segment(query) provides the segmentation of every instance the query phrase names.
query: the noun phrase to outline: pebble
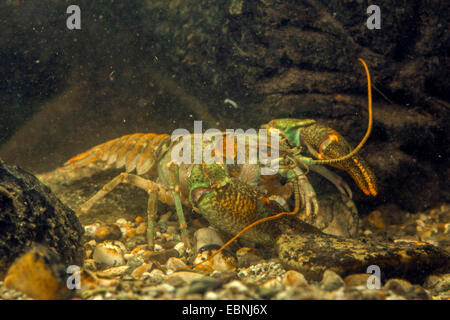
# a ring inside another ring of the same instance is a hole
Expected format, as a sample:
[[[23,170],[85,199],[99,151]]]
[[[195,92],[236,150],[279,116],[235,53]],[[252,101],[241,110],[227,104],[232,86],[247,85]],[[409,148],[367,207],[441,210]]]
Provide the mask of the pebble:
[[[94,250],[97,244],[97,242],[93,239],[85,243],[85,245],[84,245],[87,250]]]
[[[148,255],[147,259],[144,260],[149,261],[157,261],[161,264],[166,264],[169,258],[174,257],[178,258],[179,256],[179,254],[177,250],[173,249],[166,249],[168,250],[164,250],[157,252],[155,252],[149,255]]]
[[[173,248],[178,252],[180,257],[184,255],[186,251],[186,248],[184,242],[178,242]]]
[[[104,264],[110,266],[120,266],[125,264],[125,260],[123,256],[123,252],[121,246],[117,244],[118,242],[104,242],[98,244],[94,250],[93,257],[96,263]]]
[[[413,285],[409,282],[405,280],[401,279],[389,279],[384,286],[383,289],[393,292],[396,295],[404,297],[407,299],[429,299],[431,298],[427,292],[422,287],[417,285]]]
[[[219,299],[219,295],[215,292],[213,291],[209,291],[205,293],[204,298],[206,300],[217,300]]]
[[[84,226],[85,234],[88,238],[94,237],[94,235],[98,228],[100,228],[101,224],[99,222],[95,222],[95,223],[88,225]]]
[[[359,274],[352,274],[344,278],[344,282],[346,286],[353,287],[357,287],[361,286],[367,288],[367,281],[371,274],[366,273],[363,273]]]
[[[129,266],[125,265],[123,266],[121,266],[109,268],[101,271],[99,271],[95,274],[99,277],[104,278],[112,278],[120,276],[124,274],[129,268]]]
[[[321,288],[326,291],[334,291],[344,286],[344,282],[340,276],[333,271],[329,270],[326,270],[323,275],[323,277],[321,283]]]
[[[133,270],[138,267],[144,263],[144,259],[140,257],[135,257],[133,256],[127,260],[127,266],[132,270]]]
[[[150,273],[153,266],[152,262],[147,264],[145,263],[137,267],[132,271],[131,276],[136,279],[142,279],[144,278],[143,274],[146,273]]]
[[[435,291],[436,292],[442,292],[449,291],[450,289],[450,273],[445,273],[447,274],[432,275],[428,276],[424,283],[424,288]]]
[[[175,257],[170,257],[167,261],[166,265],[167,269],[175,271],[178,270],[182,269],[186,269],[187,267],[186,263],[180,259]]]
[[[124,237],[127,239],[133,238],[136,237],[136,229],[134,228],[130,228],[125,231]]]
[[[281,283],[287,286],[306,286],[309,284],[308,283],[303,274],[294,270],[289,270],[282,276],[282,280]]]
[[[138,225],[139,226],[135,229],[135,233],[138,235],[141,235],[142,236],[146,234],[147,230],[147,223],[143,222]]]
[[[282,286],[282,284],[278,279],[274,278],[269,280],[262,285],[262,287],[267,288],[278,288]]]
[[[143,218],[141,216],[137,216],[135,219],[136,223],[139,223],[143,222]]]
[[[9,269],[4,280],[5,287],[17,290],[32,298],[39,300],[56,300],[69,298],[72,295],[73,291],[68,290],[66,281],[68,280],[65,266],[56,254],[41,245],[36,245],[19,258]]]
[[[196,252],[200,252],[202,249],[206,248],[210,248],[213,246],[220,248],[224,243],[218,231],[210,227],[206,227],[208,228],[201,228],[199,229],[194,233],[194,237],[196,245]]]
[[[158,269],[154,269],[149,273],[147,274],[145,271],[143,274],[144,278],[147,275],[150,282],[155,284],[159,284],[165,280],[166,276],[163,271],[162,271]]]
[[[84,262],[83,268],[87,270],[94,271],[98,270],[97,269],[95,262],[95,260],[93,259],[85,259]]]
[[[244,293],[248,292],[248,287],[244,285],[241,281],[237,280],[234,280],[224,285],[224,288],[236,291],[240,293]]]
[[[195,293],[204,293],[209,290],[214,290],[222,286],[222,282],[216,279],[211,278],[207,277],[204,277],[199,279],[191,281],[188,291],[187,290],[186,294]]]
[[[118,240],[122,237],[122,233],[120,229],[120,227],[115,224],[108,224],[110,225],[101,226],[96,229],[94,233],[94,239],[98,242],[102,242],[108,240]]]
[[[181,278],[185,283],[190,284],[192,281],[200,279],[205,277],[204,275],[196,272],[184,271],[178,271],[168,275],[168,278],[177,277]]]
[[[118,218],[120,219],[117,219],[115,223],[118,225],[120,226],[118,227],[123,227],[125,225],[130,223],[130,222],[123,218]]]

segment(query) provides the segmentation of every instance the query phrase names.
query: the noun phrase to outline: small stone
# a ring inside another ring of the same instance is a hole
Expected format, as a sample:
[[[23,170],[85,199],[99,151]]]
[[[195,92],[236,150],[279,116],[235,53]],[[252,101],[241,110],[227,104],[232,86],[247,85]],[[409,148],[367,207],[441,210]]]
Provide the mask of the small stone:
[[[167,260],[172,257],[176,257],[177,259],[179,256],[179,252],[174,249],[166,249],[168,250],[158,251],[160,252],[155,252],[149,255],[147,260],[145,261],[157,261],[161,264],[166,264]]]
[[[237,267],[241,268],[245,268],[250,266],[256,264],[260,263],[263,259],[257,249],[245,247],[241,247],[236,253],[237,261]]]
[[[143,222],[143,218],[141,216],[137,216],[135,219],[136,223],[139,223]]]
[[[224,243],[218,231],[210,227],[206,227],[208,228],[203,228],[199,229],[194,233],[194,237],[196,245],[196,252],[200,252],[203,250],[202,249],[214,247],[220,248]]]
[[[136,236],[136,230],[135,228],[131,228],[129,229],[125,232],[124,237],[128,239],[133,238]]]
[[[132,277],[136,279],[141,279],[143,278],[143,274],[147,272],[148,273],[150,273],[153,265],[154,264],[151,263],[147,264],[143,264],[135,268],[131,274]]]
[[[203,278],[195,280],[192,281],[186,294],[193,293],[204,293],[209,290],[214,290],[222,286],[222,282],[218,280],[212,278],[206,277]]]
[[[169,284],[165,283],[164,283],[160,285],[160,289],[161,288],[164,290],[168,292],[172,292],[175,291],[175,287]]]
[[[402,279],[389,279],[384,286],[383,289],[388,290],[392,292],[397,295],[405,297],[407,299],[430,299],[429,294],[421,286],[417,285],[413,285],[407,281]]]
[[[163,282],[166,277],[166,276],[163,271],[162,271],[158,269],[154,269],[148,274],[148,278],[151,283],[158,284],[162,282]],[[142,275],[145,276],[145,273]]]
[[[334,291],[338,289],[343,286],[344,286],[344,282],[340,276],[333,271],[329,270],[326,270],[323,275],[322,281],[321,282],[321,286],[323,290],[328,291]]]
[[[127,260],[127,266],[132,270],[133,270],[138,267],[144,263],[144,259],[143,259],[140,257],[135,257],[133,256]]]
[[[115,223],[120,227],[122,227],[127,224],[129,224],[129,223],[126,219],[122,218],[119,218]]]
[[[286,285],[287,286],[304,286],[308,285],[308,283],[303,274],[299,272],[293,270],[289,270],[283,275],[282,280],[282,284]]]
[[[181,278],[177,276],[170,276],[172,277],[168,277],[165,281],[165,283],[167,283],[173,286],[179,288],[177,287],[181,287],[187,284],[186,283],[182,278]]]
[[[118,240],[122,237],[122,233],[120,229],[116,224],[110,224],[108,225],[102,226],[97,228],[94,233],[94,239],[98,242],[102,242],[106,240]]]
[[[442,292],[449,291],[450,289],[450,273],[445,274],[433,275],[428,276],[424,283],[424,288],[435,291],[436,292]]]
[[[174,249],[178,252],[180,257],[184,255],[186,251],[186,248],[184,242],[179,242],[172,248]]]
[[[95,274],[99,277],[106,278],[112,278],[117,277],[123,275],[127,271],[129,267],[126,265],[122,266],[121,266],[109,268],[101,271],[99,271]]]
[[[81,287],[82,291],[95,289],[98,285],[98,279],[96,275],[94,273],[87,270],[83,270],[81,273],[80,277]]]
[[[120,266],[125,264],[125,260],[123,256],[123,252],[120,246],[114,243],[110,242],[105,242],[97,245],[94,251],[93,257],[96,263],[104,264],[110,266]]]
[[[219,295],[215,292],[213,291],[209,291],[205,293],[204,298],[206,300],[217,300],[219,299]]]
[[[40,245],[36,245],[17,260],[9,269],[6,275],[4,282],[5,287],[13,289],[24,293],[31,298],[39,300],[49,300],[64,299],[68,298],[72,295],[72,291],[68,290],[66,281],[67,274],[66,269],[59,256],[45,247]]]
[[[282,286],[281,282],[275,278],[274,278],[265,282],[262,286],[262,287],[267,288],[278,288]]]
[[[94,271],[96,271],[97,270],[96,266],[95,261],[94,259],[86,259],[84,262],[83,268],[87,270]]]
[[[84,226],[85,234],[88,238],[94,237],[94,235],[97,230],[97,229],[101,227],[101,224],[98,222],[88,225],[86,225]]]
[[[234,280],[224,285],[224,288],[236,291],[240,293],[244,293],[248,292],[248,288],[242,282],[238,280]]]
[[[230,282],[230,281],[239,279],[236,273],[232,270],[225,270],[221,271],[215,271],[210,275],[214,278],[224,283]]]
[[[84,245],[86,249],[94,250],[97,244],[97,243],[94,239],[92,240],[91,240],[85,243],[85,245]]]
[[[362,286],[366,288],[367,288],[367,281],[371,274],[366,273],[363,273],[359,274],[352,274],[346,277],[345,276],[344,282],[346,286],[351,287],[355,287]]]
[[[138,226],[135,230],[135,231],[137,235],[141,235],[141,236],[146,234],[147,230],[147,223],[143,222],[138,225]]]
[[[167,262],[166,265],[167,269],[173,270],[174,271],[187,268],[187,266],[181,259],[173,257],[170,257]]]
[[[185,283],[190,284],[192,281],[200,279],[205,277],[204,275],[199,273],[187,271],[178,271],[168,275],[168,278],[177,277],[181,278]]]
[[[412,284],[409,282],[405,280],[401,279],[389,279],[385,284],[383,288],[387,290],[389,290],[399,295],[405,296],[407,292],[409,292],[412,288]]]

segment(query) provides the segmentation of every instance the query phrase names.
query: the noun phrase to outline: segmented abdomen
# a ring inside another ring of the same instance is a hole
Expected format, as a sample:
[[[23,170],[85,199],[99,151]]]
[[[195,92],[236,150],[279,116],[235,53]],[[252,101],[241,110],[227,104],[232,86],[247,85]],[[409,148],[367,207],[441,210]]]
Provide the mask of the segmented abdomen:
[[[167,149],[170,143],[170,136],[166,134],[136,133],[117,138],[96,146],[68,160],[60,170],[63,171],[70,171],[87,165],[94,162],[102,163],[105,167],[113,165],[118,168],[125,166],[127,173],[136,169],[138,175],[146,173],[152,169]]]

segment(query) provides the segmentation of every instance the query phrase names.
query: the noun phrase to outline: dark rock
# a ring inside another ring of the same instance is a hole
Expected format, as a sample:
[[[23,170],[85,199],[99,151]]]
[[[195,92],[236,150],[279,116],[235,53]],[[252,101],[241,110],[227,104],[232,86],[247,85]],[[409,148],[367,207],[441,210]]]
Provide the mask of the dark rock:
[[[320,280],[325,270],[331,270],[343,277],[349,274],[366,272],[369,265],[376,265],[380,267],[382,279],[395,277],[407,279],[414,283],[422,283],[427,276],[438,270],[448,270],[450,266],[448,253],[435,246],[419,242],[415,243],[400,242],[396,243],[385,241],[375,241],[369,238],[365,241],[350,239],[339,238],[322,234],[305,234],[282,234],[277,240],[278,254],[284,266],[289,269],[295,269],[302,273],[307,279]]]
[[[81,242],[84,231],[74,212],[58,200],[52,193],[50,189],[41,183],[36,177],[17,167],[8,166],[0,160],[0,278],[14,260],[26,251],[34,243],[44,244],[55,251],[66,265],[75,265],[82,266],[83,262],[85,249]]]

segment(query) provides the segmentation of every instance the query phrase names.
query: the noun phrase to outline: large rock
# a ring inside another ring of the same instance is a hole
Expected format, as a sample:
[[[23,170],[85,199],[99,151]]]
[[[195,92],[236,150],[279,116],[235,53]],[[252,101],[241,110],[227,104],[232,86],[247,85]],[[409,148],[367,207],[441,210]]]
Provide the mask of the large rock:
[[[10,265],[34,243],[44,244],[58,254],[66,265],[74,265],[83,266],[84,250],[82,242],[83,229],[74,212],[63,204],[52,194],[51,190],[40,182],[36,177],[17,167],[8,166],[0,159],[0,278],[2,278]]]

